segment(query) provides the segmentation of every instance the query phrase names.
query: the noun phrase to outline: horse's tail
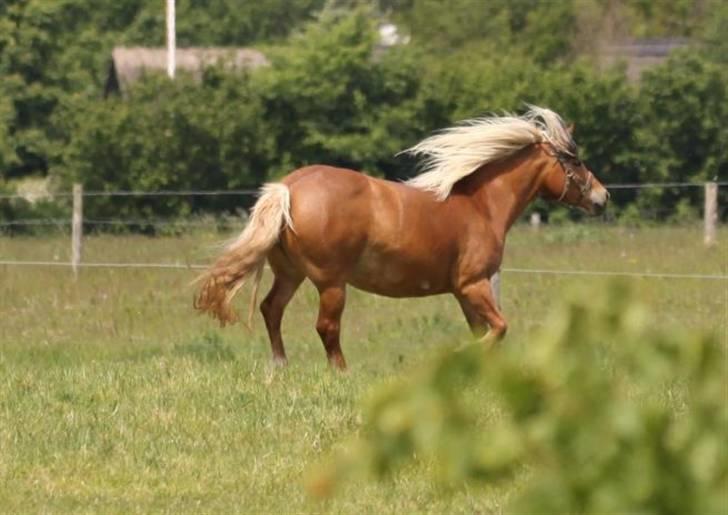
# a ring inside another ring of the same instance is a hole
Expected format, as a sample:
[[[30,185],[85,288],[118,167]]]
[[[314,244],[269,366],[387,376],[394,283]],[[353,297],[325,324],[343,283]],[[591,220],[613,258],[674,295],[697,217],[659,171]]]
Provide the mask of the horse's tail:
[[[194,308],[218,319],[222,325],[236,322],[238,318],[231,305],[232,299],[251,274],[255,273],[253,291],[249,311],[248,324],[250,325],[256,303],[257,292],[266,258],[270,250],[277,242],[284,225],[293,228],[290,216],[290,192],[287,186],[281,183],[268,183],[262,187],[260,197],[254,206],[247,226],[238,238],[227,246],[223,253],[208,270],[195,281],[202,284],[194,300]]]

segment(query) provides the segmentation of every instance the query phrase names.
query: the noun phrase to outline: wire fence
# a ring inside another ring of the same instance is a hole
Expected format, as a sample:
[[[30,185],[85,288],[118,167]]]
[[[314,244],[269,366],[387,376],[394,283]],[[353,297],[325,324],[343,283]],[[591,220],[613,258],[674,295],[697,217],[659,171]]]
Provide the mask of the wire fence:
[[[207,196],[244,196],[248,195],[252,196],[257,195],[258,190],[254,189],[239,189],[235,190],[157,190],[153,191],[135,190],[97,190],[83,191],[82,196],[85,197],[157,197],[186,196],[193,197],[198,196],[202,197]],[[4,194],[0,195],[0,199],[6,200],[11,199],[22,199],[27,200],[31,198],[35,200],[41,199],[72,198],[73,192],[44,192],[39,194],[32,193],[22,194],[18,193],[12,194]]]
[[[503,267],[500,271],[504,273],[550,275],[579,276],[601,276],[641,278],[674,279],[707,280],[728,280],[728,275],[714,274],[697,274],[642,272],[608,271],[600,270],[576,270],[554,269],[518,268]],[[200,270],[206,269],[208,265],[202,264],[180,263],[140,263],[126,262],[122,263],[104,262],[82,262],[77,265],[81,268],[138,269]],[[73,267],[70,262],[56,261],[44,261],[0,260],[0,266],[56,267],[63,268]]]
[[[189,227],[214,227],[227,226],[236,227],[245,223],[245,217],[236,217],[231,215],[217,216],[203,216],[169,218],[151,217],[126,219],[112,218],[103,219],[83,218],[83,226],[89,228],[105,228],[172,227],[181,229]],[[230,190],[157,190],[153,191],[135,190],[84,190],[81,194],[81,198],[111,198],[115,197],[130,198],[183,197],[256,197],[258,190],[250,188]],[[71,220],[69,216],[59,217],[55,216],[5,220],[0,220],[0,229],[43,228],[65,229],[71,226]],[[706,183],[682,182],[670,182],[666,183],[620,183],[604,184],[609,190],[616,191],[655,189],[687,189],[704,188]],[[0,194],[0,202],[4,200],[23,200],[31,204],[43,201],[73,198],[73,192],[51,192],[39,194],[27,193]],[[676,208],[648,208],[640,207],[637,214],[641,221],[664,221],[676,216]],[[609,210],[595,221],[614,223],[620,216]],[[718,219],[724,219],[728,213],[728,206],[719,206]],[[728,181],[713,181],[717,187],[728,187]]]
[[[91,219],[84,219],[83,224],[90,227],[97,226],[113,226],[128,227],[141,226],[180,227],[212,227],[221,226],[242,227],[245,223],[245,219],[241,218],[233,221],[229,217],[223,220],[217,219],[170,219],[148,218],[146,219],[126,219],[128,220],[114,219],[99,220]],[[67,218],[58,218],[50,219],[45,218],[39,219],[11,220],[13,221],[0,222],[0,227],[28,227],[33,226],[37,227],[44,226],[69,227],[73,221]]]
[[[248,218],[243,216],[237,217],[228,216],[224,218],[189,218],[173,219],[159,218],[111,219],[83,219],[84,228],[93,228],[126,229],[145,227],[185,229],[185,228],[234,229],[243,229]],[[47,228],[68,231],[72,223],[69,217],[65,218],[34,218],[18,220],[0,221],[0,236],[3,229],[11,230],[15,228]],[[639,212],[641,222],[665,222],[668,216],[675,214],[673,210],[643,210]],[[612,214],[607,213],[595,219],[583,220],[587,224],[611,224],[619,222],[630,223]],[[728,214],[728,206],[719,208],[719,219],[724,219]],[[694,217],[694,222],[699,223],[698,219]]]
[[[244,216],[235,217],[229,216],[224,218],[202,217],[191,219],[165,218],[94,219],[82,219],[81,228],[102,227],[110,228],[157,227],[173,228],[177,230],[192,228],[211,228],[242,229],[246,221]],[[728,281],[728,275],[720,274],[667,273],[653,272],[633,272],[597,270],[536,269],[525,268],[502,268],[503,273],[572,276],[604,276],[667,279],[710,280]],[[19,260],[0,260],[0,267],[32,267],[79,268],[196,270],[205,268],[204,264],[182,263],[138,263],[84,262],[79,259],[75,262],[59,261]],[[171,197],[255,196],[258,190],[250,189],[238,189],[236,190],[189,190],[177,191],[167,190],[147,191],[137,190],[85,191],[79,194],[83,198],[106,197],[138,197],[142,198]],[[31,218],[15,220],[0,221],[0,229],[27,227],[55,227],[64,231],[74,226],[74,222],[70,217],[58,218]],[[677,182],[668,183],[647,183],[637,184],[629,183],[607,184],[609,190],[631,190],[676,188],[680,189],[705,188],[705,183]],[[74,199],[74,193],[57,192],[35,197],[44,199]],[[30,195],[16,194],[2,194],[0,200],[28,199]],[[657,209],[651,212],[655,219],[665,216],[670,211]],[[728,186],[728,181],[713,182],[715,188]],[[718,219],[722,218],[726,206],[717,215]],[[610,221],[606,216],[602,221]]]
[[[207,268],[207,265],[199,264],[167,263],[143,263],[123,262],[119,263],[109,262],[80,262],[77,266],[81,268],[112,268],[122,269],[126,268],[131,269],[160,269],[183,270],[198,270]],[[0,266],[50,267],[69,268],[73,266],[72,263],[64,261],[52,261],[8,260],[6,261],[0,260]]]
[[[676,188],[703,188],[705,183],[675,182],[668,182],[666,183],[621,183],[607,184],[603,185],[609,190],[622,189],[652,189],[659,188],[657,189]],[[728,186],[728,181],[711,181],[719,187]]]
[[[183,196],[193,197],[216,196],[254,196],[258,194],[258,189],[246,189],[222,190],[156,190],[152,191],[138,190],[86,190],[82,192],[82,197],[160,197]],[[603,184],[609,190],[633,189],[704,188],[704,182],[673,182],[653,183],[619,183]],[[36,199],[73,198],[73,192],[44,192],[42,193],[28,193],[0,194],[0,199]],[[719,187],[728,186],[728,181],[711,181]]]

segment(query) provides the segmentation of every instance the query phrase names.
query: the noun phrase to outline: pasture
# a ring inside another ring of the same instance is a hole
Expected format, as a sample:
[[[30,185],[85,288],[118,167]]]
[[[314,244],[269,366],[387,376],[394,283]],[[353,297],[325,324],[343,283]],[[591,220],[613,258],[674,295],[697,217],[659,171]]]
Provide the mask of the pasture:
[[[287,369],[271,369],[268,339],[259,315],[251,332],[239,325],[221,330],[213,321],[196,315],[191,308],[193,271],[141,269],[84,269],[75,283],[69,269],[0,266],[0,507],[7,512],[234,512],[257,513],[323,512],[332,513],[499,513],[522,478],[485,488],[468,486],[456,492],[443,492],[432,483],[428,462],[416,462],[385,483],[351,484],[325,503],[309,498],[303,485],[310,470],[337,444],[358,431],[361,401],[373,388],[418,367],[438,350],[454,348],[471,337],[455,300],[447,296],[402,300],[387,299],[350,290],[343,322],[342,345],[351,370],[345,376],[328,370],[323,349],[314,328],[318,295],[308,284],[301,288],[285,314],[283,329],[290,365]],[[504,267],[707,274],[728,274],[728,229],[718,230],[719,247],[704,250],[698,226],[627,228],[592,224],[533,229],[519,225],[510,233]],[[728,282],[713,280],[633,278],[641,297],[652,307],[654,325],[715,331],[728,347]],[[502,280],[502,304],[511,329],[504,345],[530,346],[529,335],[543,323],[559,293],[575,284],[589,283],[598,289],[603,277],[504,273]],[[225,235],[197,233],[179,237],[91,236],[85,240],[84,259],[90,262],[206,262]],[[68,260],[68,238],[0,238],[0,259]],[[499,415],[485,392],[467,391],[468,401],[483,422]],[[248,297],[243,294],[237,309],[245,311]]]

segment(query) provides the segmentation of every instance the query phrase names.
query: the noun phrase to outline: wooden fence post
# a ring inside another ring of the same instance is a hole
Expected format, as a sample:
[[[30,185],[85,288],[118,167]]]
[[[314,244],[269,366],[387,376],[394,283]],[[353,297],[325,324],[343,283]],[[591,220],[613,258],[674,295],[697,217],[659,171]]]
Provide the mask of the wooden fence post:
[[[493,295],[496,301],[497,306],[500,310],[501,306],[501,282],[500,271],[497,271],[491,278],[490,282]]]
[[[716,182],[707,182],[705,185],[704,223],[704,244],[709,247],[716,244],[718,212],[718,186]]]
[[[81,184],[73,184],[73,204],[72,221],[71,262],[74,278],[78,278],[78,268],[81,261],[83,224],[83,188]]]

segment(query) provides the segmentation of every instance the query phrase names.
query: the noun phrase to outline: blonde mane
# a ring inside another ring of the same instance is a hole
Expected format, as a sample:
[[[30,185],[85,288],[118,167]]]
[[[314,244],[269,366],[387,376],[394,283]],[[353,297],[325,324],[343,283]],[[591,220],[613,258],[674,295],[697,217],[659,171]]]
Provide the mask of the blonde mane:
[[[467,120],[458,126],[446,129],[403,151],[416,157],[424,157],[422,173],[407,181],[410,186],[434,193],[439,200],[445,199],[459,180],[471,174],[484,165],[512,154],[528,145],[541,142],[548,142],[559,152],[576,155],[576,146],[569,131],[559,115],[548,109],[529,105],[529,110],[522,116],[507,115],[500,117],[496,116]]]

